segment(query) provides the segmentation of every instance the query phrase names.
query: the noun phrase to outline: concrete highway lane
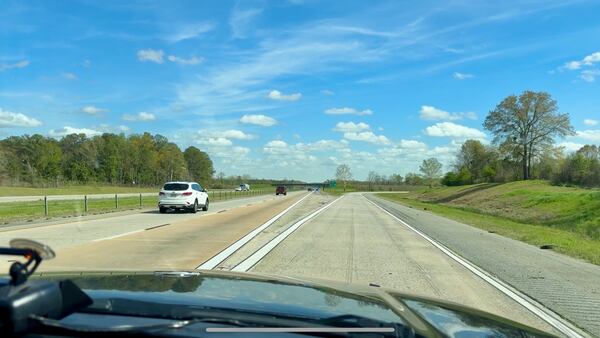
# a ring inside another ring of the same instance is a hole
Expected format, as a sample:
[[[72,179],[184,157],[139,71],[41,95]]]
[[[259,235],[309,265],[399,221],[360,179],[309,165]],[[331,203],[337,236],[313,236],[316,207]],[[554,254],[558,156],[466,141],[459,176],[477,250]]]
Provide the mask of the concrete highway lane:
[[[79,217],[56,222],[47,222],[0,228],[0,245],[7,246],[10,240],[14,238],[26,238],[38,241],[49,246],[59,253],[59,258],[63,255],[61,250],[75,246],[84,246],[96,242],[114,239],[144,231],[149,228],[191,220],[200,219],[214,215],[225,215],[229,210],[244,209],[263,204],[268,205],[285,200],[282,196],[264,195],[211,203],[209,212],[187,213],[175,213],[159,214],[157,210],[125,212]],[[290,201],[304,194],[304,192],[291,192],[287,197]],[[0,271],[7,271],[9,263],[6,259],[0,262]],[[119,260],[120,258],[113,257],[112,259]],[[101,255],[111,256],[106,253]],[[43,265],[52,261],[47,261]]]
[[[147,228],[141,231],[114,238],[80,244],[59,250],[55,259],[46,262],[41,266],[40,271],[61,271],[120,270],[124,271],[139,270],[151,271],[162,270],[191,270],[275,215],[303,197],[306,194],[290,194],[247,206],[234,208],[202,217],[195,217]]]
[[[538,247],[469,226],[425,211],[412,208],[377,197],[371,194],[364,194],[369,198],[393,214],[460,255],[494,275],[595,336],[600,336],[600,267],[589,263],[548,250],[542,250]]]
[[[552,327],[520,305],[497,290],[453,260],[429,243],[369,202],[359,194],[349,194],[298,229],[290,236],[276,247],[250,270],[251,272],[352,283],[367,284],[372,283],[405,292],[452,301],[503,316],[557,334]]]
[[[251,204],[250,199],[229,201],[228,207],[211,204],[211,213],[161,215],[157,213],[119,216],[110,221],[110,232],[95,222],[106,222],[110,219],[89,220],[79,231],[71,225],[56,225],[11,231],[0,233],[0,241],[7,242],[8,238],[23,237],[36,239],[56,247],[57,258],[43,263],[39,271],[85,271],[98,270],[123,271],[192,270],[220,258],[210,269],[242,271],[345,283],[374,284],[404,292],[451,301],[502,316],[562,336],[548,323],[492,285],[402,223],[392,214],[373,203],[360,193],[352,193],[340,198],[318,193],[296,192],[283,196],[256,197]],[[7,261],[0,268],[8,269]]]

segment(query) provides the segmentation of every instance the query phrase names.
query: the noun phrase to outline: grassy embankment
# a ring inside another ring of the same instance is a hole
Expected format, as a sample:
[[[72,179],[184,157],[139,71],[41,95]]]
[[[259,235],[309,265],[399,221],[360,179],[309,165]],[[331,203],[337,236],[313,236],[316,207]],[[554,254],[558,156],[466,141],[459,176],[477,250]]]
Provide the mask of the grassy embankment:
[[[0,196],[28,196],[61,195],[80,195],[103,194],[137,193],[157,192],[159,188],[148,188],[132,187],[110,186],[75,185],[77,186],[67,186],[55,188],[42,188],[20,187],[0,186]]]
[[[44,200],[21,202],[12,202],[0,203],[0,224],[7,224],[14,221],[32,221],[36,219],[66,217],[77,216],[87,214],[95,214],[144,208],[156,208],[158,199],[157,196],[143,196],[141,206],[139,196],[132,197],[118,197],[118,209],[114,198],[88,198],[88,213],[85,212],[84,203],[84,199],[62,200],[56,201],[48,200],[48,215],[44,215]],[[149,192],[158,193],[157,189],[143,190],[110,189],[114,187],[77,187],[72,190],[59,188],[60,193],[54,193],[54,195],[89,194],[99,193],[110,194]],[[257,195],[270,194],[274,192],[274,188],[269,187],[268,189],[254,189],[249,192],[219,191],[209,191],[209,198],[211,202],[230,199]],[[40,195],[39,190],[32,193],[22,193],[21,196],[26,195]],[[33,189],[31,188],[15,188],[18,189]],[[46,196],[51,194],[46,191]],[[26,192],[32,191],[30,190],[23,190]]]
[[[600,190],[553,186],[544,181],[520,181],[502,184],[484,184],[456,187],[446,187],[427,189],[422,189],[405,194],[380,194],[380,196],[415,208],[424,209],[445,217],[538,246],[545,245],[552,245],[555,251],[585,260],[600,265]]]

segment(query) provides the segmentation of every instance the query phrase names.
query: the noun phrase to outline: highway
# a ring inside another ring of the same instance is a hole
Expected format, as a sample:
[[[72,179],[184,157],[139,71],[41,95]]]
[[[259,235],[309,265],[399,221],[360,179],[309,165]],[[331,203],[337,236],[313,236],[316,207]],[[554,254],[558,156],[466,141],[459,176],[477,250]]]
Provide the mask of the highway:
[[[600,334],[598,326],[600,303],[597,285],[591,285],[590,280],[600,280],[600,267],[585,263],[497,236],[423,212],[382,200],[370,194],[353,193],[340,197],[319,193],[293,192],[285,196],[257,196],[213,203],[209,211],[196,214],[178,213],[160,214],[155,211],[121,213],[107,216],[82,217],[68,222],[32,224],[25,226],[3,228],[0,232],[0,245],[6,245],[11,238],[28,238],[48,244],[55,249],[58,257],[42,264],[39,271],[140,271],[213,269],[279,275],[308,279],[381,286],[408,293],[443,299],[480,309],[560,335],[575,335],[581,332],[563,319],[554,315],[554,311],[595,335]],[[523,276],[542,276],[553,269],[558,274],[548,289],[574,296],[569,302],[556,295],[562,305],[551,302],[547,291],[540,290],[542,279],[529,279]],[[10,261],[0,262],[0,269],[7,271]],[[562,285],[555,281],[565,277],[559,274],[571,274]],[[535,266],[537,271],[523,270],[525,266]],[[580,298],[583,311],[574,304]]]

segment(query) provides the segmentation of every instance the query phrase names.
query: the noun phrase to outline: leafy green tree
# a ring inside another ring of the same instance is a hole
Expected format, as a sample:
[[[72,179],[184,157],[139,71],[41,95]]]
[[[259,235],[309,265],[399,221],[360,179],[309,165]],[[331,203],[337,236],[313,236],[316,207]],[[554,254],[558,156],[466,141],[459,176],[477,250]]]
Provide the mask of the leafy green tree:
[[[193,180],[198,182],[202,184],[207,184],[211,179],[215,171],[214,172],[213,164],[209,156],[204,152],[193,146],[191,146],[184,150],[183,154],[187,167],[190,176]],[[221,182],[224,175],[224,173],[221,178]]]
[[[407,173],[405,177],[405,182],[407,185],[411,185],[416,186],[425,184],[423,178],[419,175],[415,173]]]
[[[435,158],[424,159],[419,169],[426,179],[431,187],[434,180],[438,178],[441,174],[442,164]]]
[[[568,114],[559,114],[556,101],[551,98],[550,94],[543,92],[524,91],[520,96],[512,95],[507,97],[488,114],[483,125],[488,130],[494,134],[494,143],[503,145],[514,150],[520,158],[522,170],[522,177],[525,181],[530,178],[532,160],[542,148],[552,145],[556,137],[562,137],[573,134],[574,130],[570,122]]]
[[[158,152],[158,162],[160,174],[160,178],[162,174],[162,181],[184,180],[188,176],[185,159],[183,154],[177,145],[173,143],[168,143],[163,145]]]

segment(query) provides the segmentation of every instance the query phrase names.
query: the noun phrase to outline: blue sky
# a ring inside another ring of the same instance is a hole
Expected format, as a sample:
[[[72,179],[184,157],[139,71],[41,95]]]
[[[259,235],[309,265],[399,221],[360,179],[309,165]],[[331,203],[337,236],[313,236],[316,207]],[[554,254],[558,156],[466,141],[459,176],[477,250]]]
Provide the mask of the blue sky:
[[[562,112],[569,112],[578,135],[557,141],[570,151],[585,143],[600,144],[600,1],[590,1],[322,1],[141,1],[3,1],[0,5],[0,137],[36,133],[56,137],[72,132],[161,133],[184,148],[192,144],[209,153],[218,171],[262,177],[320,180],[332,177],[338,163],[349,163],[357,179],[364,179],[370,169],[385,174],[414,172],[425,157],[437,157],[449,168],[458,146],[468,137],[488,142],[491,138],[481,125],[487,113],[506,96],[528,89],[551,92]]]

